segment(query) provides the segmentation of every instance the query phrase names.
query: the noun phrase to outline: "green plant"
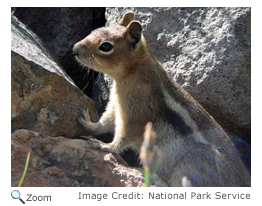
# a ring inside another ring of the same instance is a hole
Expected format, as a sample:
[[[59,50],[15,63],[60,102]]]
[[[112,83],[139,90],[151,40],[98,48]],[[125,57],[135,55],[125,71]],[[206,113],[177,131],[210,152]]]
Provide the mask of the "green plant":
[[[22,184],[27,171],[28,166],[30,157],[30,152],[28,152],[28,153],[25,166],[24,171],[19,184],[18,187],[21,187]]]

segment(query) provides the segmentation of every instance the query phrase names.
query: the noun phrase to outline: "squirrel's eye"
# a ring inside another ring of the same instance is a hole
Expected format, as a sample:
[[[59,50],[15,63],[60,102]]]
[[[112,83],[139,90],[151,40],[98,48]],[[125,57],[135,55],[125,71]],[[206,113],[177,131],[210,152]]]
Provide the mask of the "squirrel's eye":
[[[104,52],[108,52],[112,50],[113,49],[113,45],[108,42],[106,42],[102,44],[99,48],[99,50],[103,51]]]

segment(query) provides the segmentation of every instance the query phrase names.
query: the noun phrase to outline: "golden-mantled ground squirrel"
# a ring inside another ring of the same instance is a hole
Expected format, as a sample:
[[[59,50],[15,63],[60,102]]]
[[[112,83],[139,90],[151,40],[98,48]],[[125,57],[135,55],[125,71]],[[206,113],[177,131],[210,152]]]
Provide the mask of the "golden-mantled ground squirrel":
[[[184,185],[201,186],[250,186],[251,178],[240,158],[238,152],[229,138],[223,130],[209,114],[190,95],[171,79],[166,71],[156,59],[151,52],[143,36],[141,23],[134,20],[135,16],[133,12],[128,12],[122,18],[118,26],[100,28],[93,31],[84,39],[74,45],[73,52],[82,64],[97,71],[108,74],[114,81],[107,107],[100,120],[96,124],[90,121],[88,111],[84,109],[78,119],[79,123],[83,125],[91,134],[95,135],[111,132],[115,134],[112,143],[104,143],[89,136],[88,141],[93,148],[114,153],[119,153],[129,147],[139,152],[143,141],[143,134],[147,123],[152,122],[153,128],[157,135],[153,145],[156,152],[156,160],[151,162],[159,178],[169,186],[180,186]]]

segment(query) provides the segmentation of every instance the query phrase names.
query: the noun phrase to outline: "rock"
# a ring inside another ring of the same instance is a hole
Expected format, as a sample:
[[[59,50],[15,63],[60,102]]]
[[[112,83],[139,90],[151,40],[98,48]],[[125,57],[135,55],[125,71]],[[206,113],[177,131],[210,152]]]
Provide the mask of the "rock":
[[[38,37],[18,20],[12,16],[12,24],[11,29],[12,35],[11,50],[11,79],[11,126],[12,132],[18,129],[28,129],[32,130],[53,136],[75,137],[83,134],[84,130],[80,124],[75,120],[84,106],[88,108],[91,114],[92,121],[97,121],[98,117],[95,111],[94,102],[85,95],[76,86],[71,79],[59,66],[51,56],[47,49],[45,49]]]
[[[239,8],[235,7],[229,8],[140,8],[106,8],[107,26],[118,24],[119,21],[124,13],[131,10],[136,13],[136,19],[142,23],[144,31],[144,35],[154,54],[169,72],[173,79],[177,82],[195,98],[218,122],[225,130],[233,136],[243,138],[250,142],[251,128],[251,20],[251,8]]]
[[[22,187],[55,187],[60,186],[65,187],[72,186],[97,187],[102,186],[119,187],[123,186],[132,187],[139,187],[144,186],[142,173],[135,169],[128,167],[126,162],[117,155],[115,155],[90,148],[86,141],[82,140],[70,139],[62,137],[50,137],[43,134],[28,130],[22,130],[16,130],[11,137],[12,144],[11,149],[11,186],[15,187],[19,184],[25,165],[27,154],[29,151],[31,152],[29,165]]]
[[[30,61],[34,61],[37,64],[43,67],[47,70],[51,72],[56,73],[67,80],[69,82],[74,85],[74,83],[70,77],[64,72],[51,55],[49,51],[44,47],[43,43],[39,37],[35,34],[27,27],[22,23],[16,17],[12,15],[11,18],[11,50],[17,53],[26,58]]]
[[[93,86],[97,77],[97,73],[93,71],[89,73],[76,62],[72,53],[72,49],[74,44],[85,37],[95,28],[104,26],[105,22],[105,8],[83,8],[85,7],[77,8],[68,8],[64,7],[60,8],[35,8],[18,7],[13,9],[12,13],[22,22],[30,28],[35,34],[41,38],[44,43],[44,45],[52,54],[67,73],[74,81],[78,87],[82,90],[89,96],[93,95]]]

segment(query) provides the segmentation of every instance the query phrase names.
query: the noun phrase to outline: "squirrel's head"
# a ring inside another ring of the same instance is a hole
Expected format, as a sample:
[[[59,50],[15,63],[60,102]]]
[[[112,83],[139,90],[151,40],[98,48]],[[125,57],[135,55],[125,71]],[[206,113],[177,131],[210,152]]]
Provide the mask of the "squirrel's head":
[[[125,68],[128,69],[131,65],[135,63],[135,59],[141,57],[143,54],[145,42],[142,33],[142,26],[140,22],[134,20],[135,16],[133,12],[129,12],[124,14],[118,25],[111,27],[104,27],[94,30],[85,38],[79,42],[75,44],[73,48],[73,52],[81,63],[88,67],[100,72],[103,72],[107,74],[112,77],[118,77],[115,75],[123,75],[125,72]]]

